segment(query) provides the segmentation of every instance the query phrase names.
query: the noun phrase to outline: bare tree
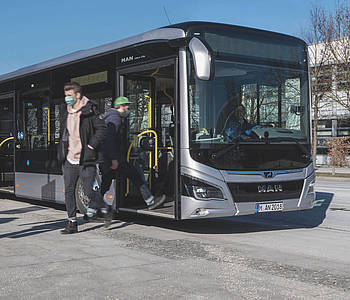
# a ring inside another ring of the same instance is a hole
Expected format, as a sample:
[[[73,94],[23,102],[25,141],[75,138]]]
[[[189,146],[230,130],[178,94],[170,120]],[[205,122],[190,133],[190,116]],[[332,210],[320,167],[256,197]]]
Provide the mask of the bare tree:
[[[316,164],[317,142],[317,134],[318,120],[320,116],[320,113],[324,107],[328,105],[328,101],[324,101],[325,94],[331,85],[331,78],[328,74],[328,69],[330,54],[324,43],[327,39],[330,33],[326,30],[328,22],[327,18],[327,14],[324,8],[318,5],[314,4],[310,11],[310,25],[302,34],[304,38],[309,45],[308,49],[309,51],[309,60],[312,94],[313,124],[313,142],[312,151],[315,159],[313,164]]]
[[[350,111],[350,10],[348,1],[338,1],[334,12],[329,14],[327,17],[327,21],[324,29],[327,34],[327,38],[325,41],[325,45],[327,49],[331,54],[330,63],[332,66],[332,88],[329,94],[329,98],[343,107],[348,111]]]

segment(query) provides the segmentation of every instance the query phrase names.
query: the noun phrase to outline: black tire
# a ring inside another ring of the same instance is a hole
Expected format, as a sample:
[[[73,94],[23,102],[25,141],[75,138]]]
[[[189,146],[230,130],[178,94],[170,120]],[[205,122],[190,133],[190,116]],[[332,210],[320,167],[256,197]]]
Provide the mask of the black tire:
[[[75,191],[76,206],[80,213],[85,214],[89,205],[90,201],[90,200],[86,195],[84,192],[83,187],[82,181],[81,177],[79,177],[76,184]],[[98,197],[99,195],[99,190],[101,182],[100,177],[96,174],[96,179],[94,185],[94,190],[96,194],[95,196]]]

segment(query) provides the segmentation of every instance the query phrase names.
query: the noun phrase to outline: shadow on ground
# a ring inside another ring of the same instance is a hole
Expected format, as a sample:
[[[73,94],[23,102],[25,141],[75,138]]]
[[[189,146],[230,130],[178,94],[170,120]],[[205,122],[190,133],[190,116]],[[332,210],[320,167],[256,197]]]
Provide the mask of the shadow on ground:
[[[64,210],[64,205],[50,202],[44,202],[16,197],[12,194],[4,193],[0,193],[0,201],[3,199],[14,200],[18,202],[27,203],[32,205],[30,206],[25,206],[17,208],[4,210],[0,210],[0,215],[10,216],[5,218],[0,218],[0,224],[5,223],[11,222],[22,218],[23,222],[26,220],[21,217],[21,215],[34,212],[46,210],[48,208],[52,208]],[[8,232],[0,234],[0,238],[20,238],[60,229],[65,226],[65,219],[56,220],[43,221],[32,223],[25,223],[17,224],[15,228],[19,228],[17,227],[32,225],[31,227],[26,229]]]
[[[317,192],[313,209],[288,212],[280,212],[257,214],[252,215],[209,219],[185,220],[180,221],[170,220],[152,216],[136,215],[124,213],[118,216],[119,220],[127,222],[131,221],[137,224],[148,226],[153,226],[166,228],[172,230],[194,233],[205,234],[221,234],[244,233],[266,231],[281,230],[301,228],[311,228],[316,227],[323,223],[326,216],[326,212],[334,196],[334,193]]]
[[[17,231],[8,232],[3,234],[0,234],[0,239],[3,238],[19,238],[26,237],[43,233],[60,229],[64,228],[65,224],[65,219],[60,219],[62,220],[56,220],[39,222],[33,223],[32,227]],[[32,224],[22,224],[18,226],[30,225]]]
[[[25,206],[17,208],[4,210],[0,210],[0,215],[11,215],[11,217],[4,218],[0,217],[0,224],[8,223],[20,219],[25,220],[22,216],[23,214],[47,210],[48,208],[52,208],[65,211],[65,205],[51,202],[44,202],[30,199],[18,198],[13,195],[9,194],[0,193],[0,199],[6,199],[24,203],[32,204],[32,206]],[[35,222],[16,224],[16,228],[26,226],[26,229],[8,232],[0,234],[0,238],[21,238],[51,231],[60,230],[64,228],[66,223],[66,218],[63,219],[47,220]],[[79,233],[83,233],[105,227],[103,220],[99,220],[89,224],[88,227],[79,226]],[[116,229],[125,227],[132,224],[132,223],[117,221],[119,220],[114,220],[110,227]],[[81,225],[86,224],[81,215],[78,218],[78,224]],[[50,218],[49,214],[45,217]],[[28,226],[32,226],[29,229]]]
[[[117,230],[123,227],[135,224],[159,227],[177,231],[202,234],[222,234],[243,233],[304,228],[311,228],[316,227],[323,223],[326,216],[326,212],[333,198],[334,193],[317,192],[313,209],[300,211],[267,213],[243,216],[207,219],[187,220],[177,221],[164,218],[126,213],[118,214],[117,219],[122,222],[113,221],[113,226],[105,230]],[[20,231],[8,233],[0,235],[0,238],[8,237],[17,238],[59,229],[63,228],[65,224],[65,219],[33,223],[31,228]],[[0,214],[14,215],[44,209],[47,207],[51,207],[64,210],[64,205],[53,203],[48,203],[32,200],[14,198],[13,200],[34,204],[32,207],[27,207],[4,211],[0,211]],[[102,223],[80,230],[81,233],[97,229],[103,227]],[[10,222],[17,217],[13,217],[1,222]],[[79,218],[79,223],[83,223],[82,218]],[[0,200],[4,196],[0,194]],[[10,199],[7,195],[5,199]]]

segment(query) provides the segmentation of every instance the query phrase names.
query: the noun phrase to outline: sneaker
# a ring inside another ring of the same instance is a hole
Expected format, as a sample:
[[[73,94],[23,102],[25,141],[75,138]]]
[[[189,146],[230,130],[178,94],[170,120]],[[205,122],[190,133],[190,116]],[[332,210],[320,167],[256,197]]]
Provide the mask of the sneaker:
[[[97,220],[100,212],[99,211],[88,208],[87,212],[84,214],[83,219],[88,222],[95,221]]]
[[[101,214],[104,222],[104,226],[107,227],[109,227],[111,225],[113,218],[113,213],[112,209],[108,208],[104,209],[101,209]]]
[[[61,230],[61,234],[73,234],[78,232],[77,221],[68,221],[66,224],[65,229]]]
[[[159,207],[164,203],[166,199],[166,195],[163,194],[163,195],[155,197],[154,200],[154,202],[148,206],[149,211],[150,210],[153,210]]]

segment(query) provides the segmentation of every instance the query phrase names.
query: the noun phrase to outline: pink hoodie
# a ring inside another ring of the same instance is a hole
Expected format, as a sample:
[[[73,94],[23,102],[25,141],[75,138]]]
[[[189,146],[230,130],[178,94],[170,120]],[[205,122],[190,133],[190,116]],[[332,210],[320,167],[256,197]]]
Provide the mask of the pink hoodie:
[[[82,147],[80,136],[80,120],[81,110],[86,104],[90,100],[86,97],[84,95],[80,102],[78,107],[74,110],[72,106],[67,106],[68,115],[67,118],[67,129],[69,134],[68,143],[68,150],[67,159],[73,162],[79,162],[81,153]]]

